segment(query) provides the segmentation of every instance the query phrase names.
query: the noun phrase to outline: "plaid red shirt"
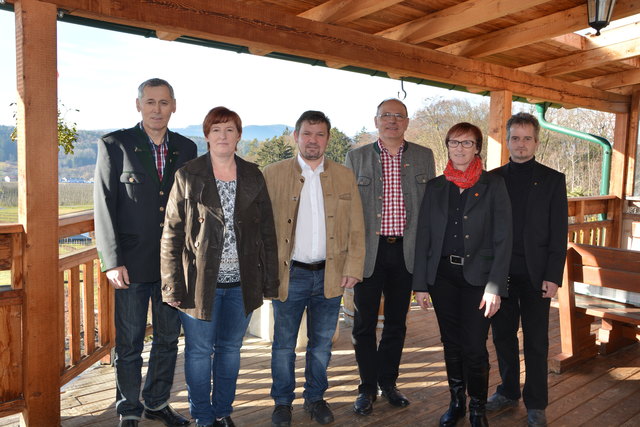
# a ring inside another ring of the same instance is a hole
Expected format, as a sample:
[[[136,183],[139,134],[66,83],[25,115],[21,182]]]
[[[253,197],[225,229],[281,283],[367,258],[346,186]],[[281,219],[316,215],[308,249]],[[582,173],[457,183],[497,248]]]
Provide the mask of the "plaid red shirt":
[[[159,179],[161,182],[163,178],[163,174],[166,162],[166,158],[168,153],[168,140],[169,136],[167,131],[163,140],[163,143],[157,146],[152,139],[148,135],[148,141],[150,145],[151,152],[155,162],[158,174]],[[144,128],[141,121],[140,123],[140,127],[144,132]]]
[[[402,155],[404,148],[404,143],[399,149],[395,156],[392,156],[383,144],[378,140],[378,145],[380,149],[380,157],[382,166],[383,186],[383,196],[381,226],[380,234],[384,236],[403,236],[406,223],[406,214],[402,188],[401,177]]]

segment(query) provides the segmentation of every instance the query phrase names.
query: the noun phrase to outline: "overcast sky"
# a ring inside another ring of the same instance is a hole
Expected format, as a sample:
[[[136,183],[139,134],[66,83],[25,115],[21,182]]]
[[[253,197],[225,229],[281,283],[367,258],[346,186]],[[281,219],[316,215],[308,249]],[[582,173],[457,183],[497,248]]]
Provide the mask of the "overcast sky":
[[[313,109],[324,111],[330,118],[334,126],[351,136],[364,127],[374,131],[373,118],[376,106],[382,99],[399,96],[401,81],[245,54],[240,54],[176,42],[169,42],[70,24],[58,23],[58,51],[59,99],[68,108],[81,110],[67,113],[67,118],[77,123],[79,129],[103,129],[129,127],[140,119],[135,107],[137,85],[148,78],[159,77],[166,79],[174,86],[177,100],[177,111],[170,123],[170,127],[177,128],[201,123],[208,110],[221,104],[238,112],[245,125],[278,124],[292,125],[303,111]],[[0,10],[0,125],[13,125],[13,109],[9,104],[16,101],[15,52],[15,29],[13,13]],[[405,82],[406,100],[411,115],[430,97],[469,97],[478,101],[481,97]]]

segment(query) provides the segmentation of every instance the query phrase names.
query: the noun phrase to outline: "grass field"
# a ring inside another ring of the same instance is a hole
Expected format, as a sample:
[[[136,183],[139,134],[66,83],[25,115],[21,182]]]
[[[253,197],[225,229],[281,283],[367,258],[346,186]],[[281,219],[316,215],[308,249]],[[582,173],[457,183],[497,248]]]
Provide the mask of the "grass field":
[[[13,223],[18,222],[18,207],[0,207],[0,223]],[[61,215],[93,209],[93,205],[77,205],[75,206],[63,206],[59,207],[59,215]]]

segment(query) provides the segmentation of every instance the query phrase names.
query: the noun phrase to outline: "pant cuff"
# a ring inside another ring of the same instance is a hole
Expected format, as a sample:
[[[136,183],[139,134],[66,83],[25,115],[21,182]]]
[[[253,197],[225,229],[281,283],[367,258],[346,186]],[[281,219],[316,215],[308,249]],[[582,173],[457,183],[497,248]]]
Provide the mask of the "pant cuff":
[[[164,408],[170,404],[168,402],[164,402],[164,403],[158,406],[154,407],[150,407],[146,405],[146,402],[144,405],[145,409],[151,411],[158,411]]]

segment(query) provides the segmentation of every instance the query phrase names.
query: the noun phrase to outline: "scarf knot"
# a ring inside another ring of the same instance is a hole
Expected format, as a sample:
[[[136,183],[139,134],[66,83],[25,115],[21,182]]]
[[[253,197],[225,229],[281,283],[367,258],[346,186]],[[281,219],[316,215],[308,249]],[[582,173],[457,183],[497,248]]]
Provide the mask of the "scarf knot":
[[[471,188],[478,180],[482,172],[482,161],[479,156],[475,156],[464,172],[454,168],[451,160],[449,160],[445,169],[444,173],[446,180],[450,181],[460,188],[465,189]]]

